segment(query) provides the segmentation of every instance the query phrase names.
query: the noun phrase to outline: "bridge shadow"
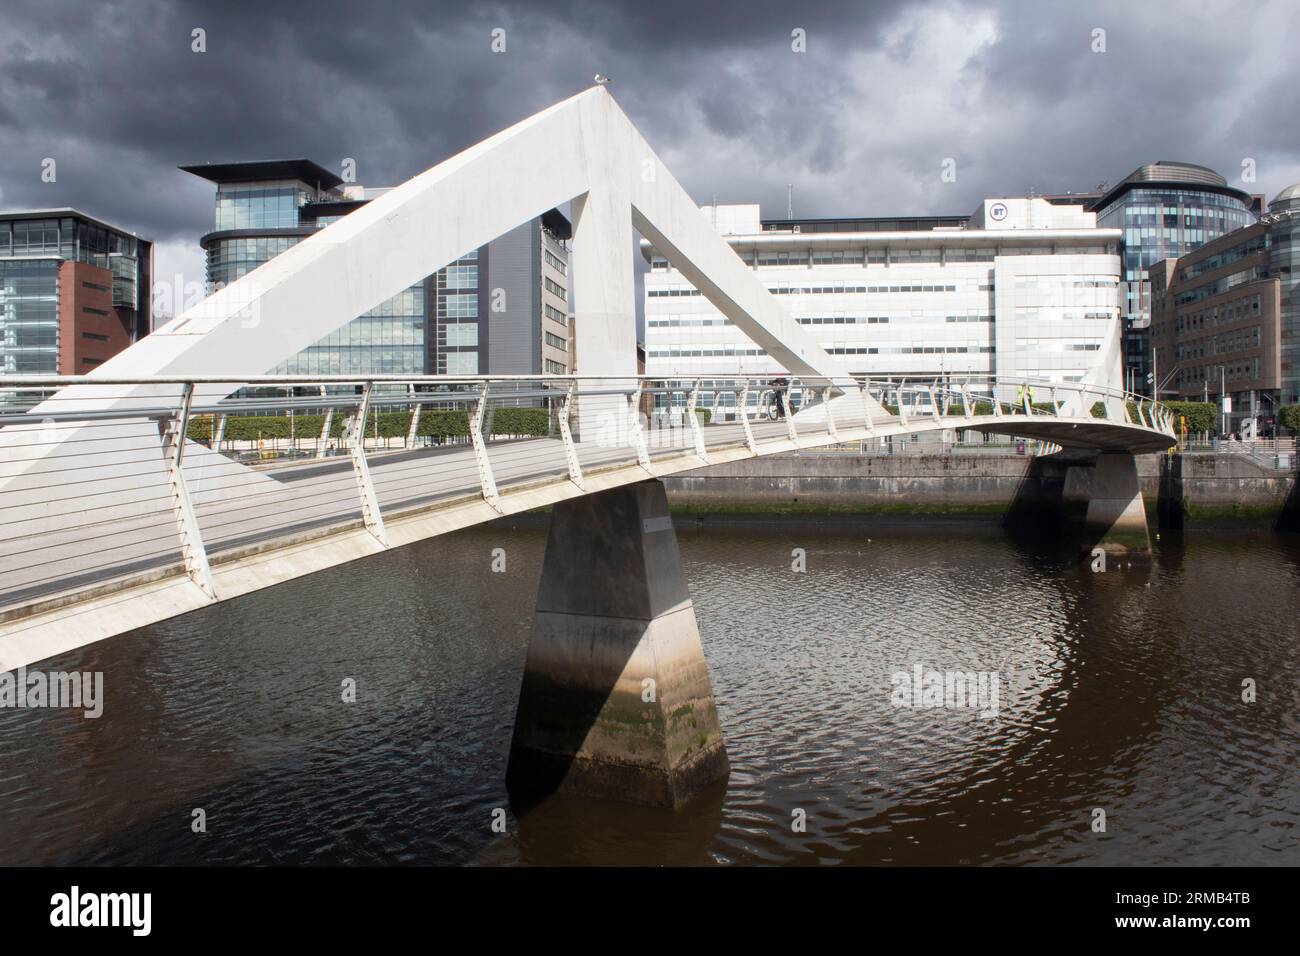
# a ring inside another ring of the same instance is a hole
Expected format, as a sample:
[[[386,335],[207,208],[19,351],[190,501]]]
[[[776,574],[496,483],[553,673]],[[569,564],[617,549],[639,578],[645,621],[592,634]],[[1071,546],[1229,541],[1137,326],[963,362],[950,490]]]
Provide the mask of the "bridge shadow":
[[[1275,531],[1300,534],[1300,462],[1297,462],[1297,471],[1293,474],[1291,488],[1275,524]]]
[[[1159,529],[1180,531],[1185,527],[1186,503],[1183,477],[1185,460],[1182,454],[1169,455],[1160,456],[1160,475],[1156,509]]]
[[[1009,539],[1022,548],[1039,555],[1055,551],[1065,540],[1072,527],[1081,528],[1084,514],[1076,508],[1071,514],[1064,501],[1065,471],[1069,461],[1056,460],[1056,456],[1038,456],[1031,459],[1001,520],[1001,524]],[[1081,532],[1073,543],[1082,543]]]

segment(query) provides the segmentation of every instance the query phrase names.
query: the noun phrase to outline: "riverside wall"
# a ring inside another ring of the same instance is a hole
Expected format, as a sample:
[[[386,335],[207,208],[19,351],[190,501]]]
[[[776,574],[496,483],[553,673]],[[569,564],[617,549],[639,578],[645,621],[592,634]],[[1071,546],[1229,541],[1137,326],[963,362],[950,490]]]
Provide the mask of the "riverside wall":
[[[679,513],[751,513],[968,514],[1005,515],[1015,504],[1044,503],[1058,499],[1065,469],[1046,457],[958,450],[928,454],[868,455],[844,452],[804,452],[740,461],[663,478],[673,510]],[[1273,521],[1296,505],[1296,470],[1269,468],[1242,454],[1206,453],[1176,456],[1148,455],[1138,457],[1139,480],[1146,505],[1151,512],[1180,500],[1188,520],[1232,518]]]

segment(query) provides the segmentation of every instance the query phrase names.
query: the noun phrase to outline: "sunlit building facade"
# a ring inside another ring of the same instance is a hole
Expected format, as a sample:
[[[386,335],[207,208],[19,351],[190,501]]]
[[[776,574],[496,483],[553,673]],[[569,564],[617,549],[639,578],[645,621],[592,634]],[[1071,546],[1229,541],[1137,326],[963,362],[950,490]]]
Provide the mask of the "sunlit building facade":
[[[1152,329],[1158,375],[1168,382],[1161,395],[1220,402],[1225,393],[1230,400],[1226,415],[1229,431],[1244,431],[1267,432],[1281,406],[1300,403],[1300,252],[1300,187],[1297,183],[1278,194],[1260,221],[1233,231],[1184,256],[1161,261],[1149,269],[1152,297]]]
[[[991,375],[1040,378],[1065,383],[1080,381],[1108,360],[1115,367],[1101,370],[1101,379],[1119,385],[1118,232],[1096,228],[1094,215],[1080,205],[1054,204],[1040,198],[987,199],[970,217],[821,220],[761,220],[758,205],[704,207],[703,212],[774,296],[828,353],[839,358],[854,372],[878,379],[919,381],[981,379]],[[786,371],[719,312],[649,243],[641,244],[651,268],[645,279],[646,374],[669,378],[711,371],[764,376]]]

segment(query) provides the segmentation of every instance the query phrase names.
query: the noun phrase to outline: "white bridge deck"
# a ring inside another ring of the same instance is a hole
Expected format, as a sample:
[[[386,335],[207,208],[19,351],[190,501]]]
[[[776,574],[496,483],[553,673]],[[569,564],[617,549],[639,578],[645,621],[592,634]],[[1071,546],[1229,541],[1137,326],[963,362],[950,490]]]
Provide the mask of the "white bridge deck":
[[[41,425],[11,425],[0,431],[4,459],[0,480],[0,668],[12,668],[88,642],[393,547],[594,491],[723,462],[850,441],[949,429],[1013,435],[1078,449],[1161,451],[1172,443],[1172,425],[1164,411],[1139,407],[1140,400],[1090,387],[1037,386],[1041,395],[1053,394],[1058,413],[1000,402],[997,415],[985,392],[939,386],[864,382],[825,403],[823,389],[794,386],[802,405],[791,420],[769,420],[762,412],[772,399],[756,381],[731,382],[741,401],[756,391],[762,400],[740,421],[692,426],[681,405],[648,416],[630,413],[656,395],[690,398],[699,382],[605,382],[570,379],[545,382],[555,395],[533,414],[546,415],[557,435],[495,439],[482,433],[491,411],[515,403],[519,382],[495,398],[488,379],[455,394],[428,395],[428,406],[463,409],[478,435],[467,443],[386,449],[356,433],[366,395],[333,399],[354,429],[334,444],[334,456],[245,464],[193,441],[185,441],[178,489],[171,480],[167,434],[180,427],[184,407],[169,417],[159,413],[158,389],[185,390],[174,383],[158,383],[148,398],[92,421],[63,421],[53,400],[41,405]],[[573,419],[584,400],[602,403],[595,441],[576,440],[555,426],[568,396]],[[284,415],[276,400],[263,400],[255,412]],[[386,401],[406,413],[418,402],[413,396]],[[1020,387],[999,383],[1000,394]],[[376,510],[366,517],[371,494]]]

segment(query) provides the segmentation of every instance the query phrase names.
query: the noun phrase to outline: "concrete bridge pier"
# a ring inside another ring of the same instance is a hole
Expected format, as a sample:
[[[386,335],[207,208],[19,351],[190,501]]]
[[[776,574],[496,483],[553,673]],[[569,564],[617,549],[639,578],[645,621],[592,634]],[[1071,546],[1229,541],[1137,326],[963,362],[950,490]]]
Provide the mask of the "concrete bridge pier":
[[[1136,460],[1132,454],[1121,452],[1100,452],[1092,465],[1072,465],[1068,467],[1062,492],[1062,503],[1067,516],[1081,514],[1083,535],[1080,550],[1089,555],[1099,546],[1110,556],[1134,557],[1150,554],[1150,542],[1144,505],[1139,484]]]
[[[690,596],[685,581],[664,487],[656,479],[561,502],[554,506],[506,778],[513,799],[528,802],[557,791],[674,809],[728,777],[729,765]]]

